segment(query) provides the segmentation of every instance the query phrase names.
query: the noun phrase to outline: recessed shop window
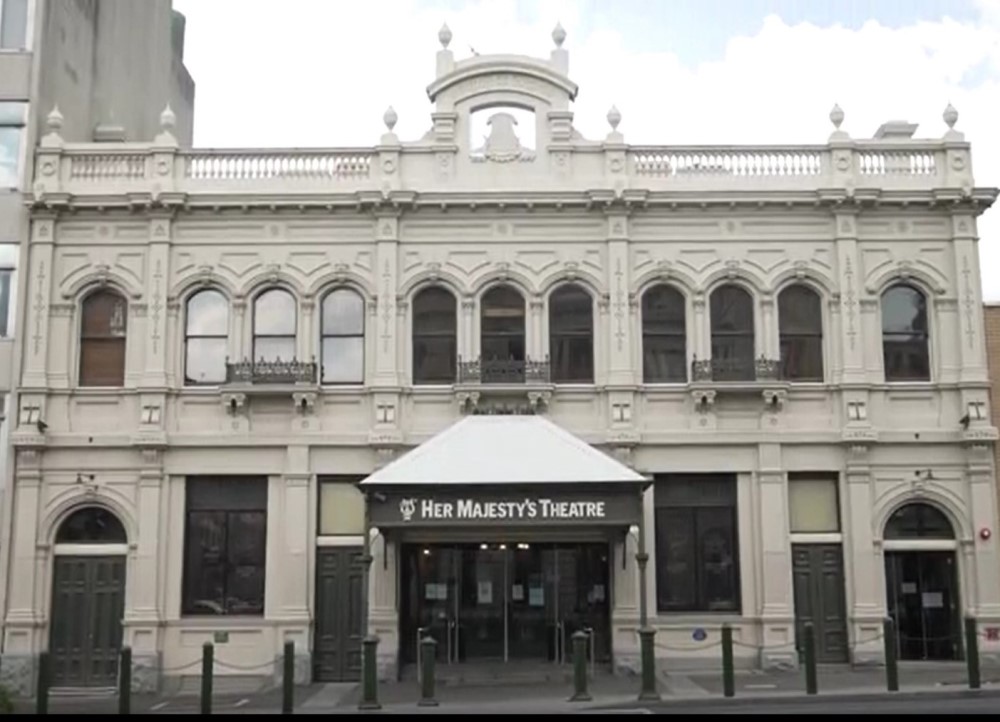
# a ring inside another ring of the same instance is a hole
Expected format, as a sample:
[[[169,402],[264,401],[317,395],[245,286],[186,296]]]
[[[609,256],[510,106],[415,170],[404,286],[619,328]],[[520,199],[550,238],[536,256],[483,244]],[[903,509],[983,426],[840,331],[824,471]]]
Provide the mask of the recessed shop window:
[[[790,473],[788,480],[789,513],[791,533],[835,533],[840,531],[838,491],[836,475]]]
[[[264,612],[267,516],[267,477],[189,477],[186,484],[185,551],[183,577],[182,613],[186,615],[238,615],[261,616]]]
[[[357,488],[357,483],[363,477],[338,476],[340,477],[320,477],[319,482],[319,536],[348,535],[359,535],[364,533],[364,521],[365,501],[363,493]]]
[[[654,488],[655,514],[657,607],[660,612],[738,612],[740,608],[736,479],[734,475],[707,475],[657,475]]]

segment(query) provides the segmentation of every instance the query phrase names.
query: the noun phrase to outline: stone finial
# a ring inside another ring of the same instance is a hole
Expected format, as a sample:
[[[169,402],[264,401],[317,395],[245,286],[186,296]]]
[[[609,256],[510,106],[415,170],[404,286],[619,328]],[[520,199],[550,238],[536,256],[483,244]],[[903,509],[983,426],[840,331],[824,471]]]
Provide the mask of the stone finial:
[[[444,49],[447,49],[453,37],[452,32],[445,22],[439,30],[438,37],[439,41]]]
[[[844,111],[840,108],[839,104],[835,104],[829,114],[829,119],[836,129],[839,131],[845,117]]]
[[[953,130],[958,118],[958,111],[954,108],[950,102],[949,102],[942,115],[943,120],[948,126],[949,130]]]
[[[46,130],[50,133],[58,134],[63,127],[64,119],[56,104],[47,116],[46,121]]]
[[[168,132],[172,132],[175,128],[177,119],[174,112],[168,103],[160,115],[160,120],[161,130]]]
[[[383,122],[390,133],[392,132],[398,120],[398,115],[392,106],[389,106],[384,113],[383,118]]]
[[[607,120],[613,131],[616,131],[622,119],[622,115],[615,105],[612,105],[607,114]]]
[[[561,23],[558,22],[552,32],[552,38],[557,48],[561,48],[566,38],[567,34]]]

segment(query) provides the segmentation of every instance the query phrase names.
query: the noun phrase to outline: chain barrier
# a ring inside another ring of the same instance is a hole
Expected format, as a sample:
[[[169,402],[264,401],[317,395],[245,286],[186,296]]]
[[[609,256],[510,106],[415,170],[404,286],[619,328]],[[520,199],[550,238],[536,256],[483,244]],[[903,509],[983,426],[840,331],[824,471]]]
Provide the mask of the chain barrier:
[[[215,665],[224,669],[236,671],[253,671],[262,670],[268,668],[274,669],[278,663],[276,660],[274,660],[255,665],[245,666],[224,662],[216,658],[214,661]]]
[[[171,673],[180,672],[197,666],[200,668],[202,661],[200,658],[183,665],[175,667],[165,667],[160,669],[160,674],[165,675]]]

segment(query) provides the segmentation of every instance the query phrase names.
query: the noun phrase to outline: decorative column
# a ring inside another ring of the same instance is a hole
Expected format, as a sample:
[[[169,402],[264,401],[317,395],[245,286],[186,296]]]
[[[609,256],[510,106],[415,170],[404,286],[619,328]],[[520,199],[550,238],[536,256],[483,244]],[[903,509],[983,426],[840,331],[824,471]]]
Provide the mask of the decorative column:
[[[762,567],[761,583],[763,604],[760,612],[763,644],[762,663],[765,668],[786,668],[796,666],[795,631],[792,592],[792,564],[789,540],[790,530],[786,476],[782,469],[781,446],[769,443],[759,445],[758,495]]]
[[[24,338],[24,366],[22,388],[46,389],[48,385],[47,368],[49,329],[49,307],[52,295],[52,277],[55,271],[53,264],[56,214],[37,212],[33,216],[31,224],[31,242],[29,247],[28,272],[21,274],[21,282],[28,285],[26,296],[27,311],[23,316],[27,321],[19,331]]]
[[[986,381],[988,377],[986,363],[985,340],[983,336],[984,324],[981,293],[981,276],[976,231],[976,219],[970,214],[955,214],[952,218],[954,263],[958,274],[956,281],[956,295],[958,299],[958,337],[956,341],[961,383]]]
[[[314,525],[307,521],[315,517],[315,510],[310,504],[310,485],[312,477],[303,463],[308,464],[308,446],[295,446],[288,449],[288,471],[283,475],[281,513],[283,532],[277,553],[279,561],[275,568],[280,575],[280,633],[276,641],[275,655],[280,654],[285,642],[292,641],[295,645],[295,683],[307,683],[311,679],[309,599],[309,545]]]
[[[5,503],[12,505],[10,543],[12,548],[4,550],[8,565],[6,579],[17,580],[17,584],[9,584],[3,632],[4,638],[3,653],[0,659],[0,682],[16,693],[30,695],[34,687],[36,655],[45,647],[44,604],[40,590],[44,585],[38,574],[48,568],[48,561],[52,551],[46,540],[39,538],[38,521],[41,496],[41,452],[37,449],[16,449],[16,466],[13,486],[9,488]]]
[[[231,305],[232,315],[229,351],[229,362],[239,362],[246,358],[250,359],[252,355],[252,344],[247,338],[248,330],[252,335],[252,330],[247,329],[247,300],[244,296],[240,295],[233,298]]]
[[[461,301],[461,334],[458,340],[458,355],[464,361],[473,361],[479,354],[479,342],[476,336],[476,327],[474,315],[476,308],[476,299],[470,295],[465,295]]]
[[[298,359],[304,362],[320,362],[321,350],[317,348],[317,338],[315,324],[316,315],[315,310],[315,297],[311,295],[306,295],[300,301],[301,318],[300,329],[298,336]]]
[[[692,308],[693,314],[692,325],[688,332],[690,338],[691,352],[692,357],[702,360],[711,359],[711,332],[706,312],[706,297],[703,292],[699,291],[692,296]],[[690,363],[687,373],[690,377]]]
[[[608,384],[613,385],[625,385],[630,386],[636,383],[633,356],[632,320],[629,301],[631,284],[629,243],[628,236],[628,216],[624,213],[609,214],[607,220],[608,256],[608,268],[606,280],[610,301],[608,337],[609,342]]]
[[[769,290],[760,294],[761,319],[760,326],[761,331],[759,344],[760,348],[757,353],[758,357],[762,355],[767,358],[772,359],[780,358],[780,351],[777,339],[777,333],[774,295]]]
[[[850,559],[849,569],[853,580],[853,599],[848,600],[849,614],[855,642],[853,664],[881,663],[883,659],[882,643],[878,640],[881,633],[885,604],[884,573],[880,569],[882,562],[881,544],[876,545],[872,514],[874,499],[868,444],[852,444],[847,447],[846,482],[845,557]],[[881,538],[880,530],[876,535]]]
[[[129,592],[125,613],[125,639],[132,649],[132,688],[134,692],[153,693],[157,691],[160,674],[161,627],[166,614],[157,601],[162,598],[162,582],[165,578],[160,574],[159,547],[161,510],[163,506],[165,480],[162,450],[148,447],[142,449],[142,466],[140,470],[136,508],[137,516],[138,539],[132,540],[134,550],[130,555],[131,564],[128,569]]]
[[[528,299],[529,315],[527,320],[528,326],[526,330],[526,357],[531,360],[544,360],[547,356],[551,359],[551,352],[545,338],[545,332],[547,328],[545,313],[545,299],[539,295],[533,295]]]
[[[842,382],[852,384],[863,383],[865,379],[864,338],[861,332],[862,326],[860,311],[861,268],[857,240],[857,217],[853,212],[837,212],[835,216],[836,235],[835,239],[841,304],[842,354],[840,361]]]
[[[398,217],[394,215],[379,215],[376,219],[377,277],[377,320],[375,326],[377,334],[375,375],[373,385],[396,388],[399,384],[396,362],[396,316],[394,307],[398,283],[397,260],[398,234]]]

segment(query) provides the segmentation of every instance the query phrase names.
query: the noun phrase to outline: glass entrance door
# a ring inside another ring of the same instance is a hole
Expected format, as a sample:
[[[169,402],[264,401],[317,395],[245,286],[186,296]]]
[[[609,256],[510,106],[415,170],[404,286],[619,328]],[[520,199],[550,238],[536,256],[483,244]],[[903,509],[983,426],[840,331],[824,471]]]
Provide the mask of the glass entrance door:
[[[404,546],[401,555],[401,654],[403,663],[416,663],[418,635],[429,634],[437,640],[438,661],[445,663],[472,660],[544,660],[568,664],[572,662],[572,634],[582,629],[592,635],[595,662],[610,661],[610,619],[609,548],[606,543],[542,544],[515,542],[501,544]]]

